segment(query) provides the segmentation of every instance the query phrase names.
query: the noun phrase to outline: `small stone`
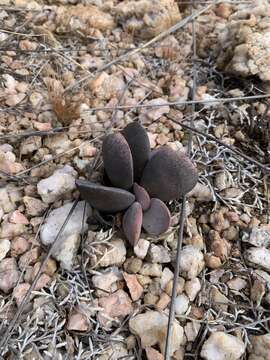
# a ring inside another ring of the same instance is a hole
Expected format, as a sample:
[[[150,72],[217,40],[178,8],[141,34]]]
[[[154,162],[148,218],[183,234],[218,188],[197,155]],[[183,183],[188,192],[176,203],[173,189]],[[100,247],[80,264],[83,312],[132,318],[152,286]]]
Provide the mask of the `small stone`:
[[[131,299],[129,297],[126,292],[121,289],[120,289],[113,294],[112,294],[107,297],[100,298],[99,301],[99,306],[104,309],[100,312],[101,316],[103,314],[112,318],[116,318],[123,317],[130,314],[133,310],[132,303]]]
[[[184,240],[184,243],[187,245],[191,245],[200,250],[203,250],[205,246],[204,240],[202,236],[198,234],[197,234],[195,235],[194,235],[190,238]]]
[[[3,239],[7,238],[11,239],[17,236],[19,236],[27,232],[26,230],[26,226],[23,224],[15,224],[5,221],[3,221],[0,228],[0,239]]]
[[[139,272],[141,268],[143,263],[141,259],[134,257],[130,257],[125,261],[124,266],[124,268],[128,273],[135,274]]]
[[[158,278],[154,278],[148,287],[148,291],[153,294],[156,295],[160,296],[162,292],[160,285],[160,279]]]
[[[239,291],[243,290],[247,285],[247,281],[241,278],[237,277],[235,277],[227,282],[227,286],[232,290]]]
[[[57,269],[57,265],[55,260],[51,258],[50,257],[47,261],[44,271],[47,275],[51,277],[55,273]]]
[[[148,124],[150,122],[158,120],[161,116],[167,113],[169,113],[170,109],[169,106],[166,106],[166,100],[161,98],[158,98],[150,100],[146,103],[147,107],[142,109],[141,113],[140,118],[143,122],[144,123]],[[151,109],[151,105],[155,105],[152,107]],[[156,105],[164,105],[162,106],[158,106]]]
[[[215,256],[219,257],[222,260],[220,261],[224,261],[228,258],[231,247],[231,246],[225,239],[220,237],[218,232],[214,231],[210,231],[209,236],[211,240],[211,250]]]
[[[7,213],[17,209],[17,207],[16,203],[21,200],[22,195],[20,190],[12,185],[7,185],[7,186],[0,188],[0,205],[4,212]]]
[[[0,242],[0,261],[4,259],[8,253],[10,249],[11,245],[10,241],[7,239],[1,239]]]
[[[68,135],[66,133],[63,133],[59,134],[54,134],[54,136],[45,138],[44,141],[43,145],[47,147],[49,149],[54,153],[56,154],[60,154],[64,152],[65,151],[70,149],[72,143],[69,139]]]
[[[129,357],[127,349],[124,344],[115,342],[114,342],[109,346],[111,347],[107,347],[105,351],[102,351],[102,355],[98,356],[97,360],[115,360],[126,359]]]
[[[151,284],[152,280],[149,276],[145,276],[143,275],[137,274],[137,278],[141,285],[144,287],[150,284]]]
[[[218,331],[211,334],[209,338],[204,343],[200,354],[203,359],[210,360],[226,360],[228,359],[233,360],[237,360],[241,358],[245,351],[245,346],[242,340],[232,335],[219,331]]]
[[[41,228],[40,235],[41,242],[45,245],[50,245],[55,239],[67,216],[73,205],[73,203],[68,203],[63,206],[52,211],[50,213],[44,224]],[[84,211],[85,205],[84,201],[79,201],[66,226],[59,238],[59,244],[62,243],[63,244],[67,238],[71,235],[78,234],[87,230],[88,228],[87,219],[91,214],[91,210],[87,204],[85,211],[84,224],[82,224],[82,220],[84,215]]]
[[[161,265],[156,263],[152,264],[153,263],[144,263],[141,269],[140,270],[140,274],[155,277],[161,277],[162,275],[162,267]]]
[[[53,257],[60,262],[60,266],[64,269],[71,271],[73,267],[76,262],[76,257],[80,242],[81,239],[80,234],[76,233],[71,235],[70,235],[65,238],[64,242],[58,242],[58,246],[56,247],[54,252]]]
[[[157,295],[155,295],[151,293],[147,293],[144,297],[144,304],[149,305],[154,305],[158,302],[159,298],[159,296]]]
[[[1,151],[0,152],[0,170],[8,174],[15,174],[23,170],[24,170],[24,168],[21,164],[21,163],[15,161],[16,159],[15,155],[11,152],[7,152],[5,153]]]
[[[161,311],[165,309],[167,307],[171,300],[171,297],[169,296],[164,292],[162,293],[161,293],[160,297],[157,303],[156,302],[156,306],[157,310]]]
[[[155,148],[157,144],[156,143],[157,134],[154,134],[149,132],[147,133],[150,144],[150,148],[153,149]]]
[[[158,135],[156,140],[157,144],[162,146],[166,145],[169,141],[169,137],[163,133],[162,133]]]
[[[19,280],[19,276],[20,274],[18,270],[16,262],[14,258],[4,258],[0,263],[0,290],[4,292],[5,293],[9,293],[16,285]]]
[[[143,288],[138,281],[136,275],[134,274],[130,274],[123,272],[123,276],[127,285],[130,294],[133,301],[137,301],[141,296],[143,293]]]
[[[21,237],[16,237],[16,238],[12,240],[11,245],[11,256],[15,256],[15,257],[24,253],[29,249],[30,245],[30,244],[25,238]]]
[[[266,292],[266,289],[265,282],[260,279],[255,279],[250,290],[250,299],[258,308],[261,304],[262,298],[263,298]]]
[[[181,250],[180,259],[180,270],[187,279],[192,279],[198,276],[205,266],[204,259],[202,252],[191,245],[187,245]]]
[[[30,101],[34,109],[35,108],[36,108],[40,106],[43,100],[43,97],[41,93],[37,92],[32,92],[32,93],[29,98]]]
[[[220,232],[225,229],[224,225],[225,221],[224,214],[220,211],[212,212],[210,215],[210,223],[214,230],[217,230],[215,231]]]
[[[232,8],[230,4],[220,3],[222,4],[219,4],[216,8],[215,13],[216,11],[217,16],[219,16],[225,19],[228,19],[232,12]]]
[[[66,165],[61,169],[57,170],[49,177],[40,181],[37,185],[37,190],[42,199],[46,203],[52,203],[68,193],[76,189],[75,183],[75,179],[78,173],[70,166]]]
[[[47,204],[44,204],[41,200],[28,196],[24,196],[23,199],[23,201],[25,205],[27,214],[31,215],[32,216],[39,216],[43,214],[47,208]]]
[[[201,326],[201,324],[199,322],[195,321],[189,321],[191,322],[187,322],[186,326],[184,328],[185,334],[188,342],[192,342],[195,341],[196,338],[199,333]]]
[[[142,238],[140,238],[137,243],[133,250],[135,254],[138,258],[143,259],[146,257],[150,244],[150,242],[149,241]]]
[[[168,317],[163,313],[156,311],[151,311],[149,310],[144,313],[135,316],[129,320],[129,328],[132,333],[139,336],[141,340],[141,344],[142,348],[151,347],[158,344],[160,349],[163,354],[165,349],[166,334],[168,322]],[[168,355],[171,356],[179,347],[183,340],[183,329],[176,320],[174,322],[172,331],[171,348],[171,353]]]
[[[8,107],[13,107],[17,105],[23,101],[26,97],[27,96],[23,93],[19,93],[17,94],[12,94],[7,96],[5,101],[6,105],[10,106]]]
[[[160,281],[160,285],[162,290],[164,290],[169,282],[169,281],[173,279],[174,275],[172,271],[169,268],[165,267],[162,272],[162,275]]]
[[[188,309],[189,305],[189,301],[188,297],[184,294],[181,294],[177,296],[175,300],[175,311],[177,315],[181,315],[186,313]]]
[[[201,284],[199,279],[198,278],[194,278],[194,279],[185,282],[185,291],[188,296],[190,300],[190,301],[194,301],[197,295],[201,289]]]
[[[171,258],[169,253],[167,249],[164,246],[160,245],[151,244],[150,247],[148,254],[148,256],[149,260],[153,263],[167,263],[171,262]]]
[[[245,251],[244,256],[247,262],[251,264],[251,266],[253,266],[261,268],[267,271],[270,271],[270,250],[263,247],[252,247]]]
[[[39,291],[48,285],[51,281],[51,277],[44,273],[45,274],[41,274],[36,284],[34,289],[35,291]]]
[[[25,253],[20,257],[18,265],[21,271],[22,271],[26,268],[36,263],[40,255],[40,248],[38,247],[34,247]]]
[[[211,301],[213,304],[213,308],[217,310],[221,310],[226,312],[228,308],[229,301],[227,297],[220,291],[217,288],[213,287],[212,287],[210,291],[210,295]]]
[[[115,265],[119,266],[123,264],[126,258],[126,249],[125,244],[122,239],[117,239],[117,238],[110,241],[110,246],[107,250],[107,252],[103,251],[101,259],[97,260],[100,267],[106,267],[110,266]]]
[[[237,241],[239,238],[239,231],[238,227],[234,226],[230,226],[229,228],[222,233],[222,235],[226,240],[231,241]]]
[[[80,331],[82,332],[89,331],[91,327],[90,324],[90,322],[86,315],[78,309],[74,309],[69,315],[67,326],[67,330],[70,331]]]
[[[185,281],[182,277],[178,277],[176,287],[176,294],[178,295],[182,293],[184,291]],[[167,284],[165,288],[165,292],[170,296],[172,295],[173,281],[173,279],[167,283]]]
[[[20,211],[16,210],[10,214],[9,219],[10,222],[16,224],[21,224],[28,225],[29,223],[28,219],[27,219]]]
[[[126,347],[127,345],[127,350],[131,350],[135,348],[136,346],[136,337],[134,335],[130,335],[125,339]]]
[[[220,258],[210,254],[206,254],[204,258],[205,258],[205,260],[206,266],[210,268],[211,269],[219,269],[217,268],[221,267],[222,263]]]
[[[244,234],[244,235],[241,240],[249,243],[254,246],[259,247],[268,247],[270,244],[270,229],[269,229],[262,227],[253,227],[250,234]]]
[[[268,333],[264,335],[252,336],[250,337],[251,347],[249,351],[249,360],[267,360],[269,359],[270,345],[270,333]]]
[[[231,222],[238,222],[240,218],[238,214],[237,213],[233,211],[230,211],[225,214],[227,219]]]
[[[106,72],[101,72],[98,76],[91,80],[90,79],[89,85],[91,92],[95,96],[100,99],[106,99],[108,100],[113,98],[117,99],[122,94],[125,87],[125,83],[122,76],[118,73],[117,75],[115,74],[108,75]],[[88,16],[90,19],[93,15],[92,14]],[[77,8],[77,5],[76,7],[73,8]],[[82,27],[85,28],[85,26]],[[104,14],[103,17],[104,19]]]
[[[87,143],[83,145],[80,149],[80,154],[79,152],[80,157],[93,157],[95,156],[97,152],[97,148],[96,148],[90,144]]]
[[[158,351],[151,347],[147,347],[145,350],[146,352],[147,360],[164,360],[164,358],[162,354]]]
[[[30,155],[37,150],[42,147],[42,144],[41,137],[37,136],[31,136],[22,141],[20,148],[20,151],[21,155]]]
[[[183,346],[179,346],[181,347],[174,353],[174,356],[175,360],[184,360],[185,350]]]
[[[20,283],[22,284],[18,284],[13,290],[13,295],[15,299],[17,307],[19,307],[25,296],[30,287],[30,284],[26,283]]]
[[[117,283],[121,280],[123,276],[122,275],[117,267],[113,267],[108,269],[108,270],[97,275],[92,276],[92,282],[94,286],[96,289],[96,293],[98,297],[103,297],[108,296],[112,293],[119,289]]]
[[[52,126],[50,122],[42,123],[43,122],[33,121],[33,125],[36,130],[41,131],[48,131],[52,129]]]
[[[206,185],[199,183],[198,182],[195,186],[187,195],[188,198],[193,197],[197,200],[195,201],[204,202],[213,201],[213,194],[210,188]]]

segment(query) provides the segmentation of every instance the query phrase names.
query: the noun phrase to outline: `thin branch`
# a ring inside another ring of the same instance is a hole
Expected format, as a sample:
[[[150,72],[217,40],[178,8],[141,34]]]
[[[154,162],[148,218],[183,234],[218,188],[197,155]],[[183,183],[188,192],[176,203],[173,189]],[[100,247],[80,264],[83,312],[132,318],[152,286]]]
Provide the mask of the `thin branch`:
[[[182,249],[183,241],[183,237],[184,227],[186,216],[186,196],[185,194],[182,200],[181,211],[179,222],[179,229],[177,245],[176,264],[173,281],[173,286],[170,305],[168,322],[166,338],[165,351],[165,360],[170,360],[171,356],[171,347],[173,327],[174,322],[175,318],[175,301],[177,293],[177,288],[178,280],[180,269],[180,253]],[[196,58],[196,36],[195,21],[193,18],[192,23],[192,33],[193,57],[192,61],[193,61],[192,71],[193,75],[192,98],[192,114],[191,121],[192,127],[194,126],[195,110],[195,104],[194,102],[196,94],[197,74],[197,69],[195,60]],[[192,133],[193,132],[189,131],[188,152],[188,156],[192,155],[191,154],[192,146]],[[192,4],[190,8],[191,12],[191,17],[193,13]]]
[[[181,209],[180,219],[179,221],[180,225],[179,230],[177,246],[176,261],[176,265],[174,271],[174,275],[173,284],[169,314],[167,332],[166,337],[165,356],[165,360],[170,360],[171,356],[171,340],[173,328],[173,325],[175,317],[175,300],[177,292],[177,282],[180,270],[180,254],[182,247],[183,241],[183,237],[185,214],[186,196],[184,196],[182,200]]]
[[[121,110],[132,109],[149,108],[158,107],[183,105],[204,104],[212,104],[210,103],[217,105],[234,101],[252,100],[256,100],[261,99],[270,98],[270,93],[267,93],[267,94],[247,96],[238,97],[224,98],[216,98],[201,100],[188,100],[184,101],[166,102],[159,104],[151,104],[129,105],[111,106],[97,107],[86,110],[82,113],[86,113],[96,111],[104,111]]]

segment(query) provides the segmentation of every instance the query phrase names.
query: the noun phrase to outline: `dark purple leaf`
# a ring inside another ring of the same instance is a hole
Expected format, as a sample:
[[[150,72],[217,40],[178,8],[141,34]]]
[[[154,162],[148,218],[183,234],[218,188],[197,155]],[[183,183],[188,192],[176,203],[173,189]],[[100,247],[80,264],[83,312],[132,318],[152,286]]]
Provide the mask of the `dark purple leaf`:
[[[150,204],[150,199],[149,195],[145,189],[141,186],[136,183],[134,183],[133,187],[133,191],[135,195],[136,201],[137,201],[141,204],[143,212],[144,211],[145,211],[149,208]]]
[[[134,202],[125,213],[123,219],[123,230],[126,237],[132,246],[136,245],[140,237],[142,223],[142,219],[143,215],[141,206],[138,202]]]
[[[165,201],[181,198],[180,197],[192,190],[192,188],[196,185],[198,177],[197,169],[196,168],[188,157],[184,153],[175,151],[167,146],[163,146],[155,151],[144,169],[140,185],[145,188],[151,197],[155,197]]]
[[[141,177],[144,168],[149,158],[150,154],[150,144],[148,136],[146,130],[137,122],[133,122],[128,125],[122,132],[123,135],[127,141],[129,145],[132,155],[133,159],[134,173],[134,177],[135,181],[139,181]]]
[[[171,218],[169,210],[165,204],[160,200],[156,198],[152,198],[154,199],[151,199],[150,207],[143,215],[143,227],[148,234],[152,235],[157,236],[167,231],[170,225]]]
[[[113,186],[115,186],[126,190],[131,188],[133,183],[133,162],[131,152],[128,144],[125,138],[119,133],[108,135],[103,142],[102,152],[105,171]]]
[[[131,193],[127,191],[122,189],[104,186],[84,180],[76,180],[76,185],[78,188],[83,199],[87,201],[92,207],[102,212],[111,213],[115,213],[127,209],[135,200],[135,196]]]

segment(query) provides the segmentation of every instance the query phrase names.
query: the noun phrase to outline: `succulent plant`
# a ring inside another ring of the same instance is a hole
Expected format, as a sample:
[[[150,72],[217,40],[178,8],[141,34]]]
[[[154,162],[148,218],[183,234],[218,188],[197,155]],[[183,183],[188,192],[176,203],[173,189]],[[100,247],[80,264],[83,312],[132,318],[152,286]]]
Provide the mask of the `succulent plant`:
[[[173,150],[168,146],[163,146],[151,151],[147,132],[138,122],[132,122],[121,132],[109,135],[103,140],[102,152],[104,167],[104,185],[84,180],[77,180],[76,184],[83,199],[87,201],[93,208],[103,213],[112,214],[124,212],[122,223],[123,232],[130,243],[135,246],[139,239],[142,228],[150,235],[157,236],[167,231],[170,225],[171,217],[169,210],[164,202],[178,199],[191,190],[196,184],[198,177],[196,168],[188,157],[183,153],[179,153]]]

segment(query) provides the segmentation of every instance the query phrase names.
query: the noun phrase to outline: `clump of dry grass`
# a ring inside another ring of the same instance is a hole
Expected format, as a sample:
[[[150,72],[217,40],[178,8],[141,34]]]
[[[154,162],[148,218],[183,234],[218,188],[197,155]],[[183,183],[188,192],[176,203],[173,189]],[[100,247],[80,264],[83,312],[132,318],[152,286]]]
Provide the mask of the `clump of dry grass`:
[[[45,78],[44,80],[47,88],[49,99],[52,105],[53,110],[57,116],[58,120],[64,125],[68,125],[74,120],[80,117],[80,106],[82,95],[82,93],[79,97],[79,99],[73,100],[70,95],[65,94],[63,85],[62,85],[61,81],[53,78]]]

